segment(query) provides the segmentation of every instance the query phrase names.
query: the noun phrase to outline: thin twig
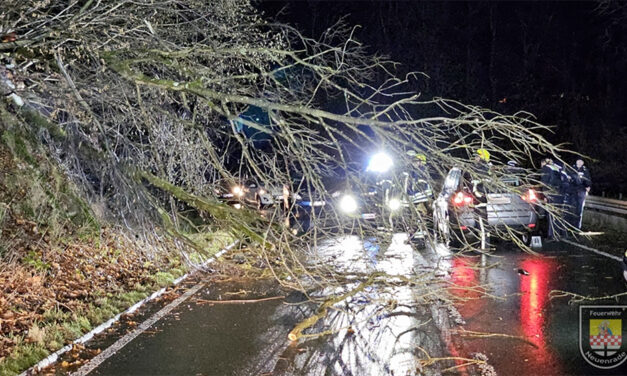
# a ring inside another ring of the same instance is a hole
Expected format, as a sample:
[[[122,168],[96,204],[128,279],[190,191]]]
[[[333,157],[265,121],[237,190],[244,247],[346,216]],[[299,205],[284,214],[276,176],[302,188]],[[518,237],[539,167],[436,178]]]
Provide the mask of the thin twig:
[[[255,303],[274,300],[284,299],[286,296],[275,296],[277,297],[272,297],[256,299],[236,300],[213,300],[201,299],[199,298],[195,300],[196,303],[205,304],[240,304]]]

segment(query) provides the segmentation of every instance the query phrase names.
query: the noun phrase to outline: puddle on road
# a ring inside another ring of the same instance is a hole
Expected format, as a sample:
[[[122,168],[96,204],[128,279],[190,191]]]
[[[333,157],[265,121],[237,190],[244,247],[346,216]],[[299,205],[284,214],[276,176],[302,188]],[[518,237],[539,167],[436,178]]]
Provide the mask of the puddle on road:
[[[451,288],[452,292],[466,301],[458,304],[457,308],[466,321],[465,330],[486,333],[501,333],[521,338],[492,337],[488,338],[477,338],[465,333],[463,352],[480,352],[486,354],[499,375],[625,374],[625,370],[604,371],[588,365],[581,356],[579,348],[579,305],[627,304],[625,297],[609,301],[605,300],[572,304],[568,304],[568,298],[550,298],[551,290],[562,290],[586,296],[603,296],[621,293],[626,291],[620,264],[613,260],[572,247],[559,246],[543,251],[541,257],[523,253],[505,244],[499,246],[493,257],[484,255],[472,257],[448,257],[444,265],[448,264],[451,282],[458,288]],[[484,291],[494,296],[485,298]],[[496,267],[486,268],[487,264]]]

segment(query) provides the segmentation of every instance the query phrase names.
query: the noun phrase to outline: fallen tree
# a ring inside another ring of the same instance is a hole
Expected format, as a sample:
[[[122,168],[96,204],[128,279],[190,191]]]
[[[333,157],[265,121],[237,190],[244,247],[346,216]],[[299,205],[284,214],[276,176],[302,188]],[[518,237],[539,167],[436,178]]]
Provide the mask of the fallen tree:
[[[293,170],[302,173],[312,188],[322,188],[321,176],[340,170],[348,171],[355,161],[354,154],[383,144],[404,164],[408,164],[404,149],[417,149],[427,154],[429,167],[441,174],[451,165],[470,166],[473,153],[480,148],[488,149],[501,162],[512,159],[524,162],[536,156],[563,152],[562,147],[550,144],[541,136],[546,129],[525,112],[510,116],[444,99],[421,100],[419,93],[404,92],[403,85],[417,76],[395,77],[394,64],[379,56],[367,56],[351,29],[340,23],[316,41],[305,37],[287,25],[271,23],[259,17],[247,1],[226,2],[122,1],[110,2],[31,2],[10,1],[0,19],[1,35],[11,35],[0,46],[14,87],[11,91],[25,103],[21,115],[25,118],[34,110],[60,129],[41,133],[67,171],[93,202],[102,203],[110,219],[141,231],[149,231],[160,219],[153,206],[163,206],[178,226],[180,200],[169,193],[143,189],[129,174],[129,166],[141,169],[191,194],[214,198],[217,180],[239,181],[244,176],[254,176],[267,185],[289,183]],[[260,148],[240,128],[245,127],[263,135],[269,148]],[[261,109],[270,123],[239,116],[252,107]],[[359,183],[358,172],[346,178]],[[272,232],[267,235],[280,239],[283,235]],[[263,226],[256,228],[257,233],[267,232]],[[230,226],[229,220],[222,220],[225,228]]]
[[[342,171],[344,180],[361,185],[363,169],[356,168],[358,156],[383,146],[397,157],[399,165],[411,165],[407,150],[418,150],[427,156],[427,164],[441,179],[450,166],[471,167],[476,149],[490,149],[495,165],[513,159],[529,169],[523,171],[529,176],[535,166],[528,162],[541,155],[558,155],[567,151],[562,146],[550,144],[542,135],[551,129],[536,122],[531,114],[502,115],[491,110],[440,98],[426,99],[405,90],[405,83],[422,77],[417,74],[397,78],[394,63],[381,56],[368,56],[352,29],[340,22],[316,40],[304,36],[288,25],[276,24],[262,18],[246,0],[203,1],[199,0],[38,1],[6,0],[0,18],[2,89],[9,99],[1,105],[31,127],[92,207],[99,207],[99,219],[142,235],[163,231],[193,247],[201,248],[189,234],[202,224],[227,231],[252,243],[270,268],[281,268],[296,281],[279,278],[281,271],[272,272],[284,285],[303,290],[333,282],[332,268],[320,270],[302,264],[303,243],[315,246],[320,238],[344,231],[332,214],[316,224],[315,229],[304,237],[295,237],[290,228],[250,211],[239,211],[218,200],[222,182],[237,183],[250,176],[267,186],[290,184],[295,172],[303,176],[307,190],[315,190],[330,199],[322,178]],[[332,299],[322,305],[320,313],[294,330],[295,339],[338,299]],[[487,173],[475,172],[477,178],[490,179]],[[241,116],[256,109],[259,116]],[[513,190],[493,178],[502,189]],[[511,230],[497,235],[511,238]]]

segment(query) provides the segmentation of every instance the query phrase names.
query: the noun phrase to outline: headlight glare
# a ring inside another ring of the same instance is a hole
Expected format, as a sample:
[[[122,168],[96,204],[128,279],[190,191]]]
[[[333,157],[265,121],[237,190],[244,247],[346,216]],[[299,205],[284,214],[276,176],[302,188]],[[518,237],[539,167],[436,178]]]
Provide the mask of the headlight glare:
[[[232,193],[237,196],[243,196],[244,192],[241,186],[236,186],[232,188]]]
[[[401,203],[399,199],[397,198],[391,198],[388,202],[388,206],[390,210],[395,211],[401,208]]]
[[[357,209],[357,203],[354,197],[349,195],[346,195],[341,198],[339,205],[341,211],[345,213],[352,213],[356,211]]]
[[[381,152],[374,155],[370,160],[367,169],[369,171],[380,173],[384,173],[390,170],[393,164],[392,158],[388,154]]]

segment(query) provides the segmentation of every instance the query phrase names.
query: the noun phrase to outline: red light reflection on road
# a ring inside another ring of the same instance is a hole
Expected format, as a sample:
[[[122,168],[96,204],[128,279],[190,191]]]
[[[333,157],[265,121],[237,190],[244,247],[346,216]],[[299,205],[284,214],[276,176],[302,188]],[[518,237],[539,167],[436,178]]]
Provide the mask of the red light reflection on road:
[[[477,314],[480,314],[486,302],[484,298],[484,289],[478,285],[479,279],[479,270],[475,267],[475,263],[469,258],[457,257],[453,259],[451,279],[453,286],[450,291],[453,295],[465,301],[462,305],[458,306],[460,314],[465,318],[470,318]]]
[[[457,306],[462,317],[467,318],[471,317],[480,312],[485,300],[481,297],[483,296],[477,285],[478,281],[478,270],[472,267],[475,265],[471,259],[462,257],[456,257],[452,260],[451,275],[451,281],[452,285],[449,290],[451,294],[465,302]],[[464,355],[458,351],[459,349],[454,345],[452,341],[447,341],[447,346],[450,356],[460,358],[455,361],[457,367],[461,367],[456,370],[463,376],[469,375],[462,359]]]
[[[553,287],[554,276],[558,275],[558,263],[555,259],[529,256],[524,256],[514,270],[496,269],[481,270],[471,258],[458,257],[452,260],[451,280],[452,284],[449,291],[461,301],[456,306],[464,319],[468,320],[467,329],[482,332],[497,332],[524,337],[537,347],[533,347],[526,343],[513,341],[507,344],[509,351],[514,351],[521,361],[507,362],[499,361],[500,374],[536,374],[540,368],[547,374],[563,374],[561,367],[549,342],[549,337],[547,332],[549,305],[549,293]],[[503,355],[503,341],[484,340],[475,342],[466,342],[467,349],[459,352],[465,354],[469,351],[485,351]],[[485,288],[499,283],[504,284],[499,291],[506,295],[504,300],[494,300],[484,295]],[[516,272],[518,268],[528,271],[527,276]],[[519,291],[521,296],[513,294]],[[456,353],[449,348],[452,355]]]
[[[546,345],[544,331],[546,323],[545,309],[549,299],[548,295],[550,279],[551,275],[555,275],[557,267],[556,263],[553,259],[543,258],[532,258],[522,262],[521,267],[530,274],[527,276],[521,276],[520,289],[521,294],[520,319],[523,333],[525,337],[538,346],[541,353],[546,353]]]

